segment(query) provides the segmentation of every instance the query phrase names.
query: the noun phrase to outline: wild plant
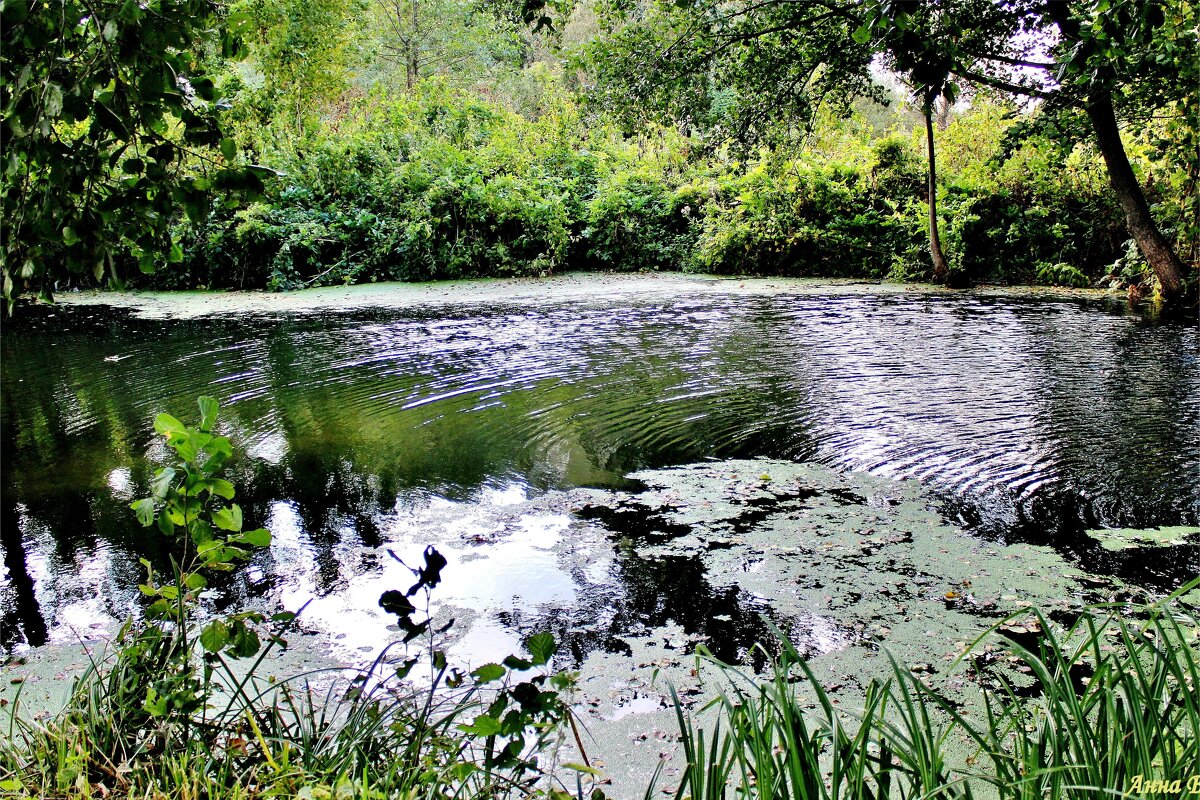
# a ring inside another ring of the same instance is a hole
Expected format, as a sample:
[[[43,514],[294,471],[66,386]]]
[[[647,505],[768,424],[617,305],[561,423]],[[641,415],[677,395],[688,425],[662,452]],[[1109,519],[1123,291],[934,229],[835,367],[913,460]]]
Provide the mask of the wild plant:
[[[1200,785],[1200,614],[1179,600],[1197,581],[1158,602],[1134,606],[1093,606],[1064,628],[1036,609],[1016,611],[1037,634],[1036,643],[1022,644],[1020,636],[998,638],[1014,620],[1010,615],[989,628],[957,659],[981,694],[969,713],[962,700],[941,691],[892,658],[890,677],[867,684],[861,710],[839,707],[809,665],[780,633],[781,653],[768,655],[769,671],[764,678],[699,651],[698,668],[716,671],[716,698],[703,709],[714,716],[707,729],[674,698],[686,766],[674,796],[678,798],[784,798],[832,800],[843,798],[969,798],[980,796],[1017,800],[1040,798],[1107,798],[1155,793],[1182,796]]]
[[[272,540],[266,529],[246,530],[233,485],[220,475],[234,451],[228,439],[214,433],[219,404],[210,397],[199,398],[200,422],[193,428],[164,413],[153,424],[179,459],[155,472],[150,495],[131,504],[139,522],[167,539],[169,571],[164,574],[143,558],[146,578],[139,588],[146,602],[141,616],[122,625],[104,656],[96,657],[75,681],[66,707],[44,725],[15,713],[9,738],[0,744],[0,793],[89,797],[116,794],[152,797],[491,797],[560,794],[543,763],[568,717],[573,674],[550,672],[557,644],[549,633],[531,636],[528,657],[514,654],[466,673],[451,667],[438,639],[452,623],[434,629],[429,597],[448,561],[429,546],[408,590],[384,592],[379,604],[396,617],[404,639],[388,646],[364,669],[326,669],[279,680],[263,674],[262,665],[296,619],[296,614],[249,611],[213,614],[201,599],[213,576],[233,570]],[[426,679],[413,677],[422,660],[430,670]],[[416,656],[406,649],[414,641],[425,646]],[[424,598],[423,615],[413,600]]]

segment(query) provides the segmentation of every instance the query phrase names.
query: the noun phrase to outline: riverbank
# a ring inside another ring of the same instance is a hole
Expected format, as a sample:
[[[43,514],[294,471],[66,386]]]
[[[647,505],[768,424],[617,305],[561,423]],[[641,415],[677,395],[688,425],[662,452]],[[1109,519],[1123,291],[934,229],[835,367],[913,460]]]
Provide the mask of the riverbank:
[[[396,282],[313,288],[287,292],[237,291],[82,291],[57,294],[56,302],[69,306],[107,306],[131,310],[136,316],[152,319],[186,319],[221,314],[283,314],[340,312],[370,309],[408,309],[431,305],[460,304],[586,304],[624,299],[646,302],[671,300],[681,295],[794,295],[811,297],[825,294],[918,296],[925,295],[1032,298],[1063,301],[1125,302],[1125,294],[1114,291],[1037,286],[982,286],[966,290],[953,290],[930,284],[876,282],[836,279],[731,277],[677,273],[588,273],[567,273],[543,278],[480,279],[415,283]]]
[[[979,700],[958,659],[994,623],[1008,620],[999,634],[1029,646],[1042,635],[1037,619],[1021,611],[1036,607],[1053,619],[1069,620],[1090,602],[1144,602],[1151,595],[1106,576],[1088,575],[1046,547],[982,542],[935,513],[919,485],[814,465],[759,459],[712,462],[634,473],[631,491],[579,489],[518,501],[429,510],[377,548],[359,547],[383,567],[324,595],[286,578],[271,599],[279,609],[306,608],[286,656],[265,662],[266,671],[281,677],[319,666],[363,666],[399,635],[390,616],[375,603],[380,593],[404,582],[405,569],[385,556],[392,551],[407,559],[431,542],[450,560],[431,607],[436,626],[455,621],[445,643],[451,662],[467,672],[520,647],[523,637],[548,629],[561,645],[555,668],[579,670],[575,706],[585,753],[567,740],[565,760],[590,759],[610,797],[637,797],[657,769],[664,784],[675,785],[683,774],[671,687],[687,709],[697,710],[713,696],[715,675],[692,659],[698,645],[729,662],[764,669],[756,642],[777,653],[776,630],[784,632],[841,708],[861,707],[868,684],[891,675],[890,655],[967,709]],[[77,647],[47,647],[24,652],[27,663],[5,665],[2,699],[22,687],[25,715],[44,719],[85,662]],[[1121,532],[1122,547],[1141,547],[1147,557],[1200,538],[1200,528],[1176,528],[1167,537]],[[287,528],[277,526],[271,556],[281,564],[303,557]],[[1033,686],[1033,676],[997,665],[1017,688]],[[608,590],[617,572],[633,594],[617,598]],[[576,611],[547,617],[542,611],[566,604]]]

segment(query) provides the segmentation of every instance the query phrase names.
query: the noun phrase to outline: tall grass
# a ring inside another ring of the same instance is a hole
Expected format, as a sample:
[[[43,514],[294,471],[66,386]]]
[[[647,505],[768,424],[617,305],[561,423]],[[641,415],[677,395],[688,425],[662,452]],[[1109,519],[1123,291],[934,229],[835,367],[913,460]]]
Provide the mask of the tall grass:
[[[1091,607],[1065,628],[1036,610],[1018,612],[1036,620],[1041,636],[1027,645],[1000,635],[1017,614],[997,623],[955,662],[980,689],[977,704],[941,692],[892,659],[890,677],[867,684],[862,710],[841,710],[797,651],[786,643],[764,679],[701,652],[699,658],[718,673],[717,697],[704,710],[715,715],[709,730],[675,703],[686,766],[674,797],[713,800],[730,797],[798,800],[972,798],[1113,798],[1163,790],[1162,796],[1181,797],[1200,788],[1200,639],[1200,615],[1177,602],[1182,591],[1164,601],[1139,607]],[[815,698],[815,710],[806,710],[802,694]],[[998,651],[983,647],[1000,636]]]
[[[198,798],[304,797],[310,800],[350,800],[354,798],[483,798],[531,795],[545,776],[561,727],[553,713],[530,715],[520,725],[516,758],[502,759],[497,745],[509,741],[496,735],[480,737],[467,730],[474,717],[493,706],[511,684],[488,687],[457,675],[439,657],[428,678],[409,679],[410,662],[391,658],[387,649],[362,670],[330,669],[314,670],[279,681],[261,676],[258,662],[240,671],[228,663],[211,665],[224,673],[204,712],[188,718],[188,732],[149,728],[132,723],[142,687],[128,683],[122,664],[127,644],[118,643],[109,656],[97,659],[76,681],[64,711],[41,724],[14,712],[10,729],[0,744],[0,796]]]

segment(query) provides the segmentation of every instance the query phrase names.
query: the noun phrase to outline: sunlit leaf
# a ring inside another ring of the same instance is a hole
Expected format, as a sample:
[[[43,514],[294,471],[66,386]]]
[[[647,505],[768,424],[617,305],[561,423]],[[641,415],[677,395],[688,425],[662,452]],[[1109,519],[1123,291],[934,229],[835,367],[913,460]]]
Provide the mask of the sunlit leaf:
[[[157,433],[171,437],[182,433],[186,431],[186,426],[174,417],[165,413],[161,413],[155,419],[154,424],[154,428]]]
[[[144,498],[138,500],[131,504],[131,508],[133,509],[139,522],[144,528],[149,526],[154,522],[155,508],[155,501],[151,498]]]
[[[533,660],[533,665],[542,665],[547,663],[557,651],[557,645],[554,638],[551,634],[543,632],[530,637],[527,645]]]
[[[479,667],[471,672],[477,683],[482,684],[488,683],[502,678],[508,671],[502,666],[494,663],[490,663]]]
[[[219,409],[219,405],[217,400],[210,396],[200,396],[197,401],[201,415],[201,420],[199,425],[200,431],[210,431],[215,423]]]
[[[499,721],[485,714],[477,716],[470,725],[464,724],[459,724],[459,729],[472,735],[485,737],[494,736],[500,733],[502,729]]]
[[[220,509],[214,512],[211,517],[213,524],[224,530],[235,532],[240,532],[242,527],[242,513],[240,508],[236,503],[228,507]]]
[[[157,471],[152,482],[152,492],[154,497],[161,500],[165,498],[169,492],[172,486],[177,473],[175,469],[170,467],[165,467]]]
[[[202,631],[200,637],[200,643],[206,651],[216,653],[225,647],[229,640],[229,631],[227,625],[223,620],[217,619],[209,623]]]
[[[241,542],[254,547],[266,547],[270,545],[271,539],[271,533],[266,529],[260,528],[255,530],[244,532],[238,536],[234,537],[234,541]]]

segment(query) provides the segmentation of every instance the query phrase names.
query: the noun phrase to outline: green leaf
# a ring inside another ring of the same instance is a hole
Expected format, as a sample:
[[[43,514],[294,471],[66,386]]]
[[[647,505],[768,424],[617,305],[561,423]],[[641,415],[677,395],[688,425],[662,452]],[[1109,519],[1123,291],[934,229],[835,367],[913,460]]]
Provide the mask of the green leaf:
[[[156,471],[154,479],[151,484],[153,496],[158,499],[164,499],[170,491],[177,473],[175,469],[167,466]]]
[[[151,717],[158,718],[165,716],[168,710],[168,698],[159,695],[157,691],[151,686],[147,691],[147,696],[143,703],[142,707]]]
[[[229,641],[229,628],[223,620],[218,619],[211,622],[204,628],[199,638],[200,643],[206,651],[214,653],[224,648]]]
[[[189,221],[196,224],[203,222],[207,215],[208,207],[208,198],[202,192],[188,192],[183,199],[183,205],[185,214]]]
[[[232,499],[235,495],[235,488],[231,482],[220,478],[213,478],[207,481],[207,488],[210,493],[221,497],[225,499]]]
[[[174,449],[181,459],[190,463],[196,461],[199,451],[194,436],[190,433],[180,436],[176,436],[168,439],[168,445]]]
[[[592,767],[573,762],[564,762],[562,766],[567,769],[595,776],[603,776],[603,773]]]
[[[169,414],[164,413],[158,415],[155,419],[154,424],[154,428],[156,432],[169,438],[185,433],[187,429],[185,425]]]
[[[138,500],[131,504],[131,509],[135,511],[136,516],[140,524],[144,527],[148,527],[154,522],[155,508],[155,501],[151,498],[144,498]]]
[[[240,623],[234,626],[234,632],[232,638],[232,642],[229,652],[234,658],[248,658],[257,654],[261,646],[260,639],[255,631]]]
[[[481,769],[478,765],[468,761],[463,761],[451,767],[449,773],[455,780],[462,780],[477,772]]]
[[[63,106],[63,91],[62,86],[54,82],[47,82],[45,92],[43,98],[43,106],[44,114],[50,118],[55,118],[61,115]]]
[[[147,607],[146,614],[149,618],[161,619],[170,617],[175,610],[174,604],[164,599],[159,599]]]
[[[200,396],[197,401],[201,414],[201,420],[199,425],[199,429],[206,432],[211,430],[216,420],[219,409],[219,404],[217,400],[210,396]]]
[[[203,450],[213,457],[201,467],[205,472],[212,473],[221,467],[226,459],[232,456],[232,447],[227,437],[214,437],[203,446]]]
[[[485,684],[500,679],[505,675],[507,671],[502,665],[491,663],[482,666],[472,671],[471,675],[475,677],[477,684]]]
[[[530,638],[527,646],[533,658],[533,665],[541,665],[547,663],[557,651],[557,645],[552,634],[543,632],[535,635]]]
[[[2,14],[4,23],[8,25],[15,25],[19,23],[24,22],[28,15],[29,9],[29,0],[5,0],[0,6],[0,14]]]
[[[198,96],[207,101],[212,101],[215,96],[215,88],[212,80],[206,77],[192,78],[192,85]],[[222,147],[222,152],[224,152],[224,147]]]
[[[492,717],[482,713],[469,725],[461,724],[458,726],[460,730],[478,736],[494,736],[500,733],[502,729],[500,722]]]
[[[187,575],[185,581],[185,585],[189,588],[195,590],[202,589],[207,586],[207,580],[199,573],[194,572]]]
[[[221,140],[219,147],[221,152],[225,159],[231,161],[235,158],[237,150],[236,142],[231,138],[226,138]]]
[[[234,541],[241,542],[256,547],[266,547],[270,545],[271,539],[270,531],[263,528],[242,533],[240,536],[234,537]]]
[[[853,32],[852,39],[857,43],[864,44],[871,38],[872,26],[871,22],[866,22]]]
[[[240,532],[242,525],[242,513],[240,508],[236,503],[229,507],[220,509],[213,513],[211,517],[213,524],[222,529],[234,532]]]

